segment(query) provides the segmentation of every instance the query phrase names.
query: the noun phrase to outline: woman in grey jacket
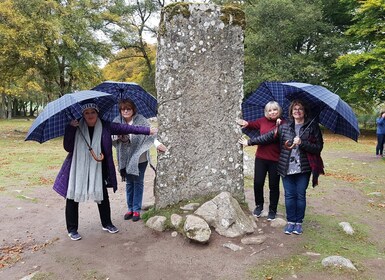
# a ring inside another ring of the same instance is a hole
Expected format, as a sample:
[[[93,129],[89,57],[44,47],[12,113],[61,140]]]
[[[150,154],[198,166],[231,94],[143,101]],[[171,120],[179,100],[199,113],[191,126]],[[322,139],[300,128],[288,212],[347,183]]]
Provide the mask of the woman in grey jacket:
[[[323,166],[320,154],[323,148],[323,139],[321,131],[318,124],[313,119],[309,120],[308,110],[303,102],[299,100],[294,100],[289,107],[289,115],[290,121],[280,126],[277,130],[269,132],[249,141],[249,144],[254,145],[267,144],[278,140],[280,144],[280,156],[278,164],[278,172],[282,179],[285,192],[285,201],[287,221],[288,221],[284,231],[287,234],[302,234],[302,223],[305,215],[306,203],[306,191],[310,180],[310,176],[313,171],[313,186],[317,185],[317,179],[319,174],[323,174]]]
[[[131,219],[135,222],[139,220],[142,203],[144,187],[144,179],[145,171],[150,160],[149,149],[154,143],[158,151],[164,152],[167,148],[162,144],[156,140],[155,136],[128,134],[130,135],[117,135],[114,140],[114,146],[116,146],[119,169],[122,180],[126,182],[126,195],[128,211],[124,216],[125,221]],[[146,118],[142,115],[137,113],[137,109],[135,105],[132,101],[127,99],[119,102],[120,115],[115,118],[113,122],[117,123],[134,125],[135,126],[141,126],[150,127],[150,124]]]

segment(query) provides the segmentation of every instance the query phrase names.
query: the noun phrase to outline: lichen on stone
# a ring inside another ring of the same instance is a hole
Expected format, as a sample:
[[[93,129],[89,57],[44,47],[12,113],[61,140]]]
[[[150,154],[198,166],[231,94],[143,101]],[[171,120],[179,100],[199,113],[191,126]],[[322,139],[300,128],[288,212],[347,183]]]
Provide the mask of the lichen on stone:
[[[165,34],[167,30],[166,31],[165,21],[169,21],[168,22],[172,21],[173,17],[177,15],[181,15],[185,18],[189,18],[190,17],[190,13],[189,8],[190,3],[186,3],[182,2],[183,3],[173,3],[168,5],[162,9],[161,14],[159,28],[158,32],[160,36]]]
[[[220,19],[227,25],[237,25],[241,27],[244,31],[246,24],[245,15],[243,11],[239,8],[234,6],[222,6],[221,9],[221,14]]]
[[[170,21],[171,21],[173,17],[177,15],[181,15],[185,18],[189,18],[190,16],[190,12],[189,7],[190,3],[180,2],[178,3],[173,3],[168,5],[163,9],[166,14],[167,12],[168,17],[167,20]]]

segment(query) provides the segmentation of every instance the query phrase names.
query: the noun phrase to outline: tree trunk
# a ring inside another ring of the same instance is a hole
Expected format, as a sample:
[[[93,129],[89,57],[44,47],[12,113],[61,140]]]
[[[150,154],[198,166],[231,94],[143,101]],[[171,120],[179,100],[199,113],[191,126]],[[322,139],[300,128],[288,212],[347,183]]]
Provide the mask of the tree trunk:
[[[8,120],[12,119],[12,101],[11,103],[12,99],[11,101],[12,98],[9,96],[8,95],[6,99],[8,99],[7,106],[7,119],[10,119]]]
[[[5,93],[3,93],[1,94],[0,111],[0,118],[2,119],[6,119],[7,115],[6,114],[6,97]]]

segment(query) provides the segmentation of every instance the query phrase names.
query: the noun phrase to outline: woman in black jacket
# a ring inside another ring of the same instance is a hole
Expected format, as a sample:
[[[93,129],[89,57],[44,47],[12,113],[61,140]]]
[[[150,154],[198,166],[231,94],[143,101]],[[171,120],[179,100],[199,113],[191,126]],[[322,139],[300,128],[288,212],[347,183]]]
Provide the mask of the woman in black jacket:
[[[309,115],[308,110],[303,102],[299,100],[294,100],[289,107],[289,122],[282,125],[277,129],[269,132],[249,141],[249,145],[254,145],[267,144],[278,140],[280,144],[280,156],[278,164],[278,174],[282,177],[283,185],[285,192],[285,201],[287,221],[288,221],[284,231],[287,234],[302,234],[302,223],[305,215],[306,203],[306,192],[309,182],[311,173],[313,172],[313,186],[317,185],[317,179],[319,174],[323,174],[323,165],[320,156],[323,146],[323,139],[321,131],[317,122],[313,119],[308,118]]]

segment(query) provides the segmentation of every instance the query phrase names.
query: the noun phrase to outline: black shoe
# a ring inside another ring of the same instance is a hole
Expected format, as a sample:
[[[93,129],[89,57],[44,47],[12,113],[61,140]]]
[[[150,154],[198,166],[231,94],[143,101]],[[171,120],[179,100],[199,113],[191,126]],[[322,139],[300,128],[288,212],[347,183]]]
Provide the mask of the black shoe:
[[[268,215],[267,220],[270,221],[274,220],[276,217],[276,212],[272,211],[269,211]]]
[[[140,213],[138,212],[133,212],[133,214],[132,221],[135,222],[140,220]]]
[[[261,205],[257,205],[253,212],[253,215],[259,218],[262,214],[263,208],[263,206]]]
[[[133,213],[134,212],[131,211],[127,212],[124,216],[124,220],[128,220],[132,218],[133,217]]]

